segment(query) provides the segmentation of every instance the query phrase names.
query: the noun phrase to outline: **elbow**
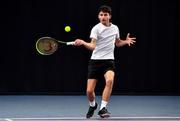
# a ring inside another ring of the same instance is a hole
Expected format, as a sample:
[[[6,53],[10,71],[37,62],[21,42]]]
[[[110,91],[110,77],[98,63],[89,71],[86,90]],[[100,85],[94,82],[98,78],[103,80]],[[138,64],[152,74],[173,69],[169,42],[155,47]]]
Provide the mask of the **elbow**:
[[[118,47],[118,44],[116,42],[115,45],[116,46]]]
[[[95,50],[96,46],[96,44],[91,44],[91,46],[90,50],[93,50],[91,51]]]
[[[114,44],[118,47],[119,47],[123,46],[119,43]]]
[[[91,51],[95,50],[95,47],[97,46],[92,46],[91,49]]]

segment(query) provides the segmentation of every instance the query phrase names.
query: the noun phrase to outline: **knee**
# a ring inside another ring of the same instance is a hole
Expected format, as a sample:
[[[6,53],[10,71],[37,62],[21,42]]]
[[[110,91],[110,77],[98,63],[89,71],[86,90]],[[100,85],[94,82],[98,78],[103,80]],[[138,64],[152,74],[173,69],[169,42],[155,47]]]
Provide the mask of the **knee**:
[[[115,80],[111,79],[107,79],[106,82],[106,86],[112,87],[113,85],[113,81]]]
[[[95,91],[88,89],[86,91],[87,96],[88,95],[93,95],[93,92]]]

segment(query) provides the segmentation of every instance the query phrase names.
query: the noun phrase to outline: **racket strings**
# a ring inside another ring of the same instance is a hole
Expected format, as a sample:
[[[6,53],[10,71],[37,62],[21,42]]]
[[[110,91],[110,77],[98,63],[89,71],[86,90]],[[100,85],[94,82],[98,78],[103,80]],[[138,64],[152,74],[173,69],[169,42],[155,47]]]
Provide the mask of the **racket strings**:
[[[57,50],[58,46],[57,42],[53,40],[47,39],[42,39],[40,40],[39,40],[37,44],[37,48],[41,54],[45,55],[49,55],[52,54]]]

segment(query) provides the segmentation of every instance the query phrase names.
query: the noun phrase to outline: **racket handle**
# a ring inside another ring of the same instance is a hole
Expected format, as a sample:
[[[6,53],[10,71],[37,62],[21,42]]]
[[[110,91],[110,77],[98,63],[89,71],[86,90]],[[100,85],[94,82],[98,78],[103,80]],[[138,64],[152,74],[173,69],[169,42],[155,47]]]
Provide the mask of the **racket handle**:
[[[76,43],[74,42],[67,42],[66,45],[74,45]]]

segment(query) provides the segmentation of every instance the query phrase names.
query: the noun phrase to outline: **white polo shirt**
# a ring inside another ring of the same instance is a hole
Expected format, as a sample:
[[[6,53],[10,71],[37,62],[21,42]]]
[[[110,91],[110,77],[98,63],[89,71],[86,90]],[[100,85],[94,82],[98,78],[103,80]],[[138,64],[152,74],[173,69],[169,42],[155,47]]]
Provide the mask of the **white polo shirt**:
[[[99,60],[102,59],[114,59],[114,52],[115,44],[115,40],[120,38],[119,31],[118,27],[116,25],[112,24],[109,26],[108,27],[102,24],[103,23],[99,23],[93,27],[91,31],[90,38],[92,38],[96,39],[96,46],[91,56],[91,59]]]

